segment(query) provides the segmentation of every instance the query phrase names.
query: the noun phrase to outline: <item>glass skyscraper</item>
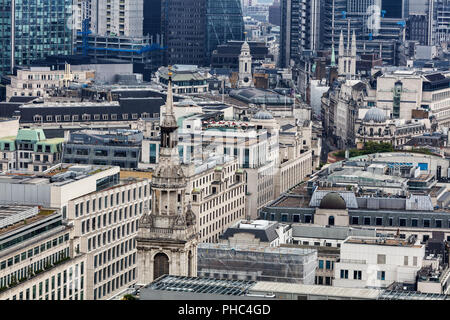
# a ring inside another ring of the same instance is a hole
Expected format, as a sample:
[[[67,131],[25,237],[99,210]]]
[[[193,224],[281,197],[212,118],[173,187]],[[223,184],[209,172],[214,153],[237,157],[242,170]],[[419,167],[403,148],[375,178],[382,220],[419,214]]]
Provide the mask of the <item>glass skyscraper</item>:
[[[14,66],[28,65],[34,61],[41,59],[49,55],[66,55],[72,53],[72,35],[73,33],[71,21],[72,17],[72,0],[0,0],[0,76],[11,72]]]
[[[228,40],[235,40],[240,41],[244,40],[244,25],[242,8],[241,4],[241,0],[206,0],[206,21],[207,27],[206,48],[205,46],[206,53],[205,55],[208,63],[211,56],[212,51],[215,50],[218,45],[227,43]]]

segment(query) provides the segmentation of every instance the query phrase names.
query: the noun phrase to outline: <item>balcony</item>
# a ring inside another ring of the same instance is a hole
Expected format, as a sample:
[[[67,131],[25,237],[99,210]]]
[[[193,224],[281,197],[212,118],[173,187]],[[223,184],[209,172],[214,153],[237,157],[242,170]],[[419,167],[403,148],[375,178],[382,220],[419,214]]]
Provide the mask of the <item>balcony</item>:
[[[357,264],[367,264],[367,261],[365,260],[349,259],[340,259],[340,263]]]

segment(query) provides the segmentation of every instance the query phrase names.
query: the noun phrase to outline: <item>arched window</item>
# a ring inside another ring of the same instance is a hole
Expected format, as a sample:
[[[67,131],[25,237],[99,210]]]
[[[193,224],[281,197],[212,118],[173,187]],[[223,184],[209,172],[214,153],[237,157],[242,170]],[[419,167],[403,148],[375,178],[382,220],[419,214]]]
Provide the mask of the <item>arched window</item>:
[[[154,280],[166,274],[169,274],[169,259],[166,254],[159,252],[161,253],[156,254],[154,258],[154,271],[153,278]]]
[[[334,216],[329,216],[328,223],[328,225],[333,226],[334,226]]]

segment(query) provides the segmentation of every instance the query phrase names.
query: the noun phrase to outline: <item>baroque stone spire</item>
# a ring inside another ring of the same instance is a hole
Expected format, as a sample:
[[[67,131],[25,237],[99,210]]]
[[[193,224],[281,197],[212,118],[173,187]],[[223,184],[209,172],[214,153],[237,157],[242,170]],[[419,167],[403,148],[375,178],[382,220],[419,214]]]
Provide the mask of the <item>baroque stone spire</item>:
[[[181,167],[178,152],[178,138],[177,131],[178,127],[173,109],[172,74],[169,66],[169,76],[167,97],[165,107],[165,111],[162,115],[160,128],[161,133],[159,162],[152,177],[151,185],[152,191],[151,213],[145,205],[145,211],[140,220],[136,241],[138,261],[138,283],[145,285],[165,274],[184,276],[197,276],[197,241],[198,237],[196,216],[190,208],[190,204],[186,206],[186,188],[187,180]]]

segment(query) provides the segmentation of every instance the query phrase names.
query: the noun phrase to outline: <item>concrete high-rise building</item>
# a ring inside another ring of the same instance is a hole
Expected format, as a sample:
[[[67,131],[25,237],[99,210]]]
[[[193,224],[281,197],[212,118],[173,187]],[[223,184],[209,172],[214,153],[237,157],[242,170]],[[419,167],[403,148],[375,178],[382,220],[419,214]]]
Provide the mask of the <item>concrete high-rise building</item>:
[[[192,0],[188,1],[162,0],[144,0],[144,11],[143,30],[144,36],[150,36],[155,41],[160,41],[168,47],[165,64],[179,64],[210,65],[211,55],[218,45],[225,44],[230,40],[240,41],[244,40],[244,26],[242,5],[240,0],[225,0],[221,1],[211,0]]]
[[[96,28],[92,31],[97,34],[104,35],[108,34],[133,37],[134,36],[141,37],[143,34],[143,0],[98,0],[96,11],[92,16],[95,14]]]
[[[422,45],[431,45],[432,38],[430,33],[429,27],[429,23],[430,23],[428,14],[410,14],[407,21],[407,36],[406,36],[408,40],[418,41]]]
[[[348,41],[348,27],[349,23],[351,32],[355,31],[357,46],[357,54],[370,53],[378,53],[386,63],[394,65],[397,63],[397,49],[405,34],[404,20],[401,18],[387,18],[386,12],[382,11],[382,0],[366,0],[362,1],[354,0],[324,0],[323,17],[321,21],[322,25],[322,34],[321,49],[328,50],[338,43],[341,29],[344,33],[344,42]]]
[[[51,1],[30,0],[27,5],[21,5],[22,2],[11,0],[5,0],[0,3],[0,10],[2,17],[0,20],[0,76],[12,72],[15,66],[25,66],[30,64],[34,61],[44,58],[48,55],[67,55],[72,53],[72,31],[69,24],[72,14],[72,0],[61,0]]]
[[[279,0],[275,0],[273,4],[269,7],[269,23],[279,26],[281,25],[281,5]]]
[[[180,64],[203,65],[205,60],[205,49],[206,27],[206,0],[163,0],[162,5],[162,32],[164,39],[165,46],[167,47],[164,64],[167,65]]]
[[[144,0],[73,0],[72,22],[74,27],[74,31],[82,31],[83,20],[89,19],[89,29],[93,34],[102,35],[111,35],[135,37],[142,37],[143,33],[144,5]]]
[[[285,68],[291,65],[291,60],[296,61],[304,50],[317,50],[319,47],[320,25],[320,0],[281,0],[281,38],[280,42],[281,52],[278,64]]]
[[[444,42],[450,42],[450,0],[434,0],[433,7],[433,20],[434,44],[437,45]]]
[[[181,167],[178,152],[178,126],[173,110],[172,81],[169,77],[165,112],[162,117],[159,162],[152,177],[152,184],[153,197],[151,212],[146,212],[140,221],[138,233],[136,240],[138,251],[139,284],[147,284],[165,274],[184,276],[197,276],[197,244],[198,238],[196,217],[186,196],[187,179]]]

